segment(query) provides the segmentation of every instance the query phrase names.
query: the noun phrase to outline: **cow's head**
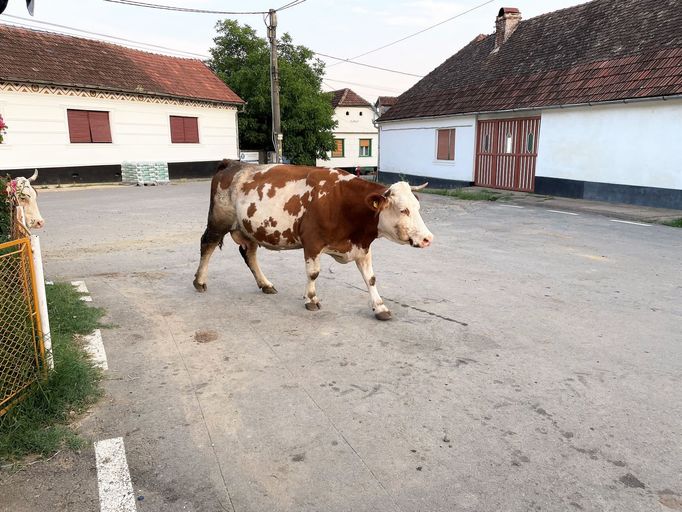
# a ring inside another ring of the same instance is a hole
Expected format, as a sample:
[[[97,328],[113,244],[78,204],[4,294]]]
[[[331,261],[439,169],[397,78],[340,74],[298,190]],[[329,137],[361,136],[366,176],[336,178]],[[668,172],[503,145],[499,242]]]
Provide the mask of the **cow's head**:
[[[29,228],[34,228],[38,229],[43,227],[45,222],[40,213],[37,202],[37,191],[32,187],[31,183],[37,179],[38,175],[37,169],[34,174],[29,178],[19,177],[8,182],[6,192],[8,196],[16,202],[16,204],[23,207],[26,223]]]
[[[384,194],[370,194],[367,198],[368,206],[379,213],[378,225],[378,235],[398,243],[411,245],[415,247],[424,248],[429,246],[433,239],[433,235],[426,226],[419,212],[420,204],[413,192],[424,188],[427,184],[412,188],[407,182],[398,182],[389,187]]]

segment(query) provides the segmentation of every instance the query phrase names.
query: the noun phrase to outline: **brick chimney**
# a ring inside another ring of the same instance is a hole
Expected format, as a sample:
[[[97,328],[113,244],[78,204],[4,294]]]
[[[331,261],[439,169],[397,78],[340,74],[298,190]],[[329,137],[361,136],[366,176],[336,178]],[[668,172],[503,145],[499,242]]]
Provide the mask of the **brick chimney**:
[[[521,14],[519,9],[511,7],[503,7],[500,10],[496,19],[496,35],[495,46],[493,53],[498,51],[501,46],[506,42],[516,29],[521,20]]]

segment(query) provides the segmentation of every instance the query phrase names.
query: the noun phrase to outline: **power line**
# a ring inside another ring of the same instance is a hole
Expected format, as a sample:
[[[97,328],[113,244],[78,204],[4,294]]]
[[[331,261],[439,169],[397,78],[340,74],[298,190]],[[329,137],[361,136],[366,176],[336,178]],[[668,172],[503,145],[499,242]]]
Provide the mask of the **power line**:
[[[396,40],[374,49],[368,51],[345,60],[350,61],[370,54],[381,50],[421,34],[455,19],[474,11],[497,0],[488,0],[471,8],[430,26]],[[333,66],[341,63],[335,63],[331,65]]]
[[[138,45],[180,53],[188,55],[205,60],[209,58],[208,56],[186,51],[153,44],[128,39],[110,35],[85,30],[58,24],[6,14],[3,16],[10,18],[26,22],[35,23],[83,33],[96,36],[108,38]],[[24,27],[35,28],[29,25],[23,24]]]
[[[275,10],[277,11],[281,11],[301,4],[305,2],[307,0],[295,0],[291,2],[288,2],[290,3],[284,5],[277,9]]]
[[[181,12],[207,14],[234,15],[259,15],[268,14],[269,11],[226,11],[181,7],[145,2],[137,0],[103,0],[107,2],[120,4],[130,6]],[[294,0],[276,9],[277,11],[284,10],[301,4],[307,0]]]
[[[397,93],[401,93],[401,90],[374,85],[355,82],[334,79],[332,78],[326,77],[322,80],[330,89],[335,87],[325,82],[334,82],[343,84],[354,85],[368,88],[376,90]]]
[[[30,19],[7,14],[6,17],[26,22],[37,23],[53,27],[69,30],[100,37],[104,37],[137,45],[159,49],[183,54],[204,60],[208,59],[209,56],[149,43],[142,42],[102,33],[94,32],[63,25],[37,20]],[[423,75],[419,75],[362,63],[354,62],[349,59],[344,59],[321,53],[313,52],[316,55],[379,70],[421,78]],[[297,3],[291,5],[291,7],[298,5],[306,0],[297,0]]]
[[[134,0],[103,0],[107,2],[121,4],[130,6],[150,8],[163,10],[195,13],[210,14],[233,15],[267,14],[267,11],[224,11],[200,9],[180,7],[151,3]]]
[[[354,60],[336,57],[326,54],[318,52],[312,52],[316,55],[337,60],[340,61],[366,67],[384,71],[420,78],[423,78],[424,75],[420,75],[401,71],[385,68],[353,61]]]

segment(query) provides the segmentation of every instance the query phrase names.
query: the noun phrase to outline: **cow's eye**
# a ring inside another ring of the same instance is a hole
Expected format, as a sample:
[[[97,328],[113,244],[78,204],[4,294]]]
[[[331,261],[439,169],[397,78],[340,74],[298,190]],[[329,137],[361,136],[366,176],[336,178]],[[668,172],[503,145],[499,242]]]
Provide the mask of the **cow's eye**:
[[[410,213],[409,209],[404,209],[400,211],[402,212],[401,213],[408,216],[410,215]]]

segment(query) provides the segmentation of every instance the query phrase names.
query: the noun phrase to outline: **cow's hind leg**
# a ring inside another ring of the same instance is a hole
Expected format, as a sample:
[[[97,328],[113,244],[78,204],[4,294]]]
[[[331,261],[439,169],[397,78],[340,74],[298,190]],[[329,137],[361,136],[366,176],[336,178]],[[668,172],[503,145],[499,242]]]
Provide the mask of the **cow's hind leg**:
[[[209,260],[214,251],[219,245],[222,247],[223,239],[227,232],[216,228],[209,225],[205,231],[201,238],[201,257],[199,265],[194,278],[193,284],[197,291],[202,292],[206,291],[206,277]]]
[[[379,294],[376,287],[376,278],[373,271],[371,249],[365,256],[357,259],[356,262],[358,268],[368,288],[370,296],[370,305],[375,313],[375,317],[379,320],[391,320],[391,313],[384,303]]]
[[[250,240],[244,240],[244,243],[239,245],[239,250],[245,262],[251,271],[256,281],[259,288],[266,294],[276,294],[277,292],[274,286],[266,277],[261,270],[258,263],[256,255],[258,244]]]
[[[316,293],[316,287],[315,282],[320,272],[320,253],[314,256],[309,254],[305,254],[306,273],[308,278],[305,295],[305,306],[307,310],[314,311],[321,309],[321,305]]]

